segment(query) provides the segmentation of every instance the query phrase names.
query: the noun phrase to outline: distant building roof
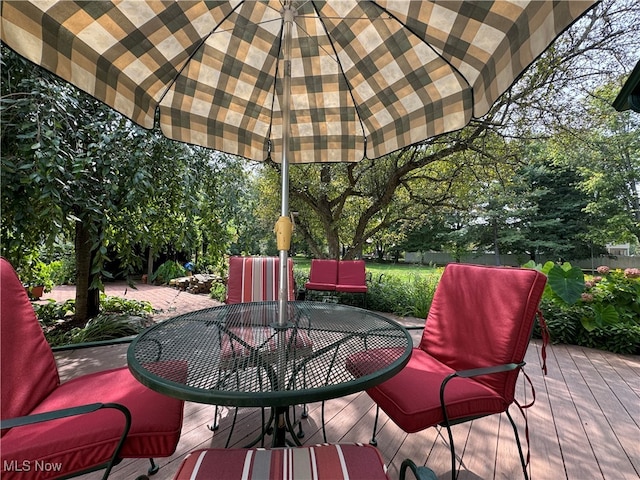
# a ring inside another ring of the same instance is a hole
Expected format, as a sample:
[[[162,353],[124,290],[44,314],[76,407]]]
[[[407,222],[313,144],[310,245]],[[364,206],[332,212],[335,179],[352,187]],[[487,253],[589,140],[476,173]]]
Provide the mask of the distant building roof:
[[[637,112],[640,112],[640,61],[639,61],[632,72],[613,103],[614,108],[619,111],[623,111],[631,109]]]

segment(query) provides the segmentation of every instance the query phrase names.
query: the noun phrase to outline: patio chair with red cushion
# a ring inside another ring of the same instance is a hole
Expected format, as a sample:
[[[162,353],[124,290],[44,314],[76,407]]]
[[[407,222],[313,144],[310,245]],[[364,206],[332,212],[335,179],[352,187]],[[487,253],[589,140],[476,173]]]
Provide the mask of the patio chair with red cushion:
[[[301,479],[332,480],[391,480],[386,471],[386,467],[377,449],[369,445],[355,444],[324,444],[320,445],[289,448],[257,449],[202,449],[191,452],[183,461],[179,468],[174,480],[208,480],[215,478],[230,480],[237,480],[258,478],[262,480]],[[407,460],[401,464],[400,480],[405,480],[407,468],[420,480],[437,480],[435,474],[426,467],[418,467],[412,462]]]
[[[489,415],[505,412],[512,424],[525,478],[529,477],[516,426],[508,410],[514,399],[517,380],[529,342],[546,280],[545,274],[529,269],[490,267],[459,264],[449,264],[445,269],[434,296],[420,343],[413,351],[409,362],[400,373],[383,383],[366,391],[376,404],[406,433],[417,432],[432,426],[444,426],[448,433],[451,456],[451,476],[456,478],[456,458],[451,426]],[[354,375],[366,375],[368,359],[363,355],[355,355],[347,366]],[[372,444],[376,442],[375,437],[378,419],[376,414]]]
[[[127,367],[107,370],[80,376],[61,384],[54,357],[23,286],[9,262],[0,258],[0,347],[1,416],[0,461],[2,479],[45,479],[75,476],[94,470],[105,469],[103,478],[107,478],[114,464],[123,458],[150,458],[151,464],[150,475],[158,471],[151,457],[167,457],[174,453],[181,433],[183,414],[183,402],[152,391],[134,379]],[[176,365],[176,375],[186,376],[186,366]]]

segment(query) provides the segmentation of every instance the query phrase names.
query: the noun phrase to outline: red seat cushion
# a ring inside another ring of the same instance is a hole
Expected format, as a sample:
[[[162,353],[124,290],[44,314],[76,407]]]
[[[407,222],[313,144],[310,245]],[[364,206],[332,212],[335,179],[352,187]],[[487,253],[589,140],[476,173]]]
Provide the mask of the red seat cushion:
[[[503,364],[518,363],[523,360],[529,343],[537,309],[546,283],[546,275],[531,269],[494,267],[460,264],[448,264],[437,287],[429,312],[419,347],[432,356],[456,371]],[[519,370],[515,370],[509,373],[475,378],[497,392],[501,392],[512,402]]]
[[[0,262],[0,312],[2,321],[0,323],[0,363],[1,367],[0,378],[0,407],[2,419],[13,418],[26,415],[59,385],[58,372],[54,357],[23,286],[9,262],[2,258]]]
[[[366,391],[370,396],[397,425],[407,432],[414,432],[442,423],[444,419],[440,402],[440,387],[446,377],[456,371],[522,362],[528,345],[536,312],[546,281],[544,274],[530,269],[503,268],[458,264],[448,264],[437,287],[420,344],[413,351],[409,362],[398,375]],[[504,412],[513,401],[519,368],[509,372],[466,378],[455,377],[447,385],[444,398],[450,422]],[[361,354],[350,357],[349,370],[355,375],[366,374],[370,360]]]
[[[377,449],[369,445],[352,444],[321,445],[292,448],[256,449],[209,449],[197,450],[189,454],[179,468],[174,480],[209,480],[216,478],[228,480],[241,479],[257,479],[266,480],[295,479],[339,480],[343,479],[358,480],[388,480],[384,463]]]
[[[179,439],[182,424],[183,402],[157,393],[144,386],[134,378],[126,367],[81,376],[60,385],[55,360],[23,287],[11,265],[4,259],[0,259],[0,275],[1,405],[2,420],[94,403],[118,403],[128,408],[132,417],[132,425],[120,456],[139,458],[164,457],[173,454]],[[75,416],[4,430],[0,439],[0,450],[3,480],[15,478],[20,480],[35,479],[42,480],[71,474],[103,464],[110,459],[121,436],[125,420],[122,413],[113,409],[103,409],[90,414]],[[187,375],[186,363],[172,362],[177,382]]]
[[[182,421],[182,402],[152,391],[135,380],[127,368],[123,367],[82,376],[64,383],[41,402],[31,413],[39,413],[91,403],[120,403],[130,410],[132,417],[131,428],[120,457],[128,458],[167,457],[174,452],[180,436]],[[33,469],[29,472],[3,471],[3,479],[15,478],[20,480],[54,478],[54,474],[34,470],[37,461],[50,465],[61,465],[65,473],[73,473],[109,460],[122,433],[125,418],[118,410],[104,409],[90,414],[65,418],[11,429],[1,439],[2,463],[16,461],[20,465],[27,460]]]
[[[439,395],[439,387],[442,382],[453,370],[419,349],[414,349],[409,362],[397,375],[374,388],[367,390],[368,394],[397,425],[408,433],[416,432],[444,421]],[[451,420],[500,413],[508,407],[509,403],[497,393],[480,383],[471,379],[455,378],[448,384],[445,395],[448,416]]]

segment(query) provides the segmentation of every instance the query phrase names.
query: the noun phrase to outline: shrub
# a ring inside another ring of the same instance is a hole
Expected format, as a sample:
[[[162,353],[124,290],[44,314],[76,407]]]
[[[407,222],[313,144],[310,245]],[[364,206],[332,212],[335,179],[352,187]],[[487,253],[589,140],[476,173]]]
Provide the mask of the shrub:
[[[68,315],[72,315],[75,311],[75,300],[71,299],[67,300],[64,302],[57,302],[52,299],[48,299],[47,303],[41,304],[34,303],[33,306],[39,321],[45,327],[53,327],[57,323],[64,320]]]
[[[115,339],[137,334],[143,329],[131,323],[128,315],[120,314],[100,314],[88,321],[84,328],[73,328],[64,338],[66,344],[71,344]]]
[[[224,302],[226,298],[226,285],[222,282],[213,282],[211,286],[210,293],[210,297],[221,302]]]
[[[92,319],[82,328],[68,328],[66,320],[75,313],[75,299],[70,299],[64,302],[56,302],[52,299],[43,304],[34,304],[34,309],[49,343],[53,346],[119,338],[139,333],[145,325],[144,320],[149,318],[153,311],[151,304],[145,301],[130,300],[117,297],[108,297],[101,294],[101,313]],[[131,322],[132,317],[141,317],[143,322]]]
[[[371,282],[368,286],[367,301],[367,307],[372,310],[393,313],[402,316],[410,316],[420,318],[426,318],[433,299],[436,287],[440,277],[439,275],[425,277],[418,275],[411,275],[408,280],[389,275],[384,275],[376,281]]]
[[[637,269],[613,270],[605,266],[598,267],[598,275],[586,279],[580,270],[567,263],[559,266],[550,262],[542,266],[529,262],[525,267],[535,268],[547,274],[548,281],[541,304],[541,308],[547,321],[552,341],[598,348],[617,353],[640,353],[640,273]]]
[[[126,299],[115,296],[107,296],[101,293],[100,298],[100,308],[102,313],[117,313],[126,314],[134,316],[150,316],[153,312],[153,308],[150,302],[146,301],[141,301],[130,299]]]
[[[153,283],[160,284],[167,284],[172,279],[185,276],[186,274],[186,269],[176,261],[168,260],[158,267],[158,269],[154,272],[149,280]]]

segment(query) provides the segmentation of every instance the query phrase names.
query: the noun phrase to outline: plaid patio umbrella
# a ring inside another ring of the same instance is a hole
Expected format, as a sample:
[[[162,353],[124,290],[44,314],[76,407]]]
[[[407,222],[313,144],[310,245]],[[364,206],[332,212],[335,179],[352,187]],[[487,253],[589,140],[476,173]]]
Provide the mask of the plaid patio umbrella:
[[[288,164],[303,162],[351,162],[366,158],[377,158],[430,137],[464,127],[471,119],[483,116],[494,102],[557,36],[596,2],[587,0],[412,1],[299,0],[231,1],[90,1],[2,1],[2,41],[17,52],[101,100],[143,127],[152,128],[157,117],[166,137],[261,161],[267,158],[282,162],[282,209],[277,225],[281,263],[281,299],[286,299],[286,253],[291,226],[288,216]]]

